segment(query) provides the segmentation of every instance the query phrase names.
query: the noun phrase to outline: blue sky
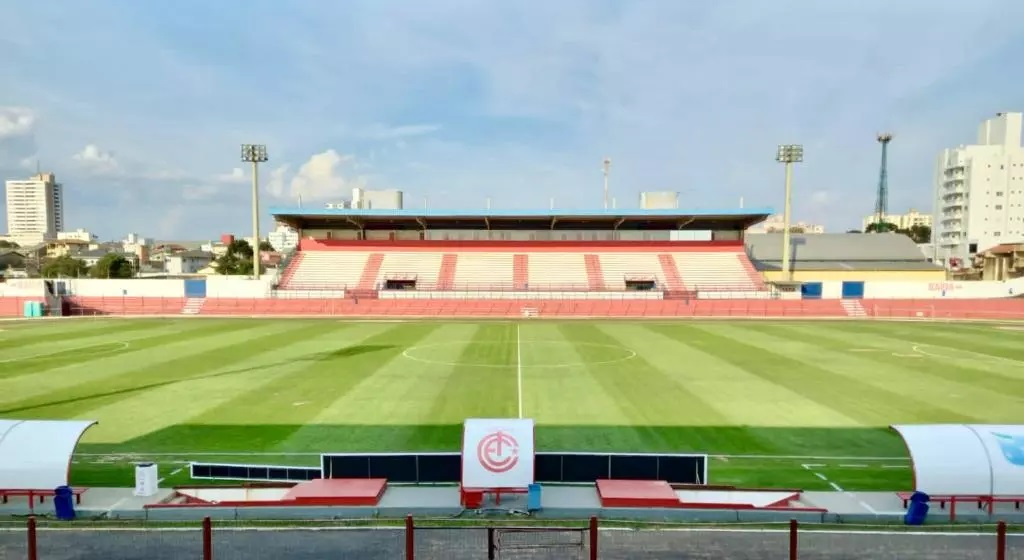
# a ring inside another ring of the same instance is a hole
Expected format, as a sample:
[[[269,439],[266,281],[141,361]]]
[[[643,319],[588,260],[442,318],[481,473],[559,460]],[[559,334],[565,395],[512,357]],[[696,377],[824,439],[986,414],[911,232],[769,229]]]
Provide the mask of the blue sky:
[[[66,223],[115,239],[130,231],[160,238],[209,238],[250,228],[247,177],[236,172],[240,142],[267,143],[272,160],[262,169],[264,206],[289,204],[301,193],[307,205],[346,198],[352,186],[403,189],[407,206],[482,208],[490,196],[494,207],[547,209],[551,196],[561,208],[597,208],[601,203],[601,159],[612,157],[611,187],[619,207],[636,207],[639,191],[678,190],[686,207],[766,206],[782,209],[782,168],[773,161],[777,143],[804,143],[807,159],[795,172],[795,218],[825,223],[832,232],[855,226],[873,209],[879,155],[875,132],[894,131],[890,162],[890,211],[929,210],[934,160],[940,148],[974,141],[977,123],[999,111],[1023,111],[1024,2],[1017,0],[921,0],[837,2],[809,0],[691,2],[682,0],[332,1],[67,0],[59,2],[0,1],[0,171],[4,179],[26,176],[38,160],[66,185]]]

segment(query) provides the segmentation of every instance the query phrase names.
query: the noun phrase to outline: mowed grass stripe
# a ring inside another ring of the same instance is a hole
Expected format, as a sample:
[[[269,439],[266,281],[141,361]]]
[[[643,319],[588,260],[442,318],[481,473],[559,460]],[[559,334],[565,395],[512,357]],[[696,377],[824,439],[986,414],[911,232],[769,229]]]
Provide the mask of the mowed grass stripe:
[[[423,391],[422,386],[411,388],[412,383],[432,383],[436,389],[438,376],[445,375],[449,366],[418,364],[402,356],[402,352],[413,347],[470,338],[478,327],[474,324],[413,323],[401,326],[388,340],[395,347],[349,369],[353,375],[345,381],[344,390],[336,391],[331,401],[303,426],[277,447],[277,451],[310,450],[398,450],[431,448],[436,429],[424,416],[435,398],[443,398],[436,392]],[[386,429],[362,429],[374,425],[385,425]]]
[[[516,325],[508,323],[481,324],[473,336],[461,346],[461,352],[452,359],[436,360],[450,362],[447,366],[442,365],[443,378],[432,380],[435,389],[429,392],[434,396],[419,420],[426,423],[459,424],[467,418],[516,418],[518,414],[517,352]],[[411,366],[415,380],[423,380],[424,372],[419,363]]]
[[[594,381],[592,369],[608,368],[615,365],[595,363],[619,359],[629,355],[629,351],[620,347],[605,348],[594,345],[593,341],[587,340],[585,332],[565,331],[558,324],[543,323],[525,323],[520,326],[521,337],[522,373],[524,416],[536,420],[541,426],[566,425],[629,424],[629,419],[618,405],[619,395],[609,393],[604,387]],[[579,443],[589,449],[594,442],[584,440]]]
[[[612,325],[601,327],[623,332],[623,338],[648,355],[699,395],[726,420],[725,426],[748,426],[752,425],[788,427],[831,426],[859,426],[860,422],[823,403],[817,401],[787,387],[770,381],[750,371],[723,360],[704,348],[717,342],[700,336],[681,340],[673,335],[673,326],[637,325]],[[695,418],[684,408],[672,424],[697,425],[705,424],[703,419]]]
[[[257,423],[261,425],[275,424],[297,426],[311,422],[328,407],[373,371],[376,365],[393,356],[400,346],[397,342],[423,336],[429,330],[408,325],[378,323],[361,325],[346,323],[331,325],[326,333],[316,337],[310,336],[307,342],[297,341],[292,347],[306,349],[305,355],[288,358],[279,370],[284,374],[266,379],[266,383],[244,385],[235,392],[233,398],[199,416],[190,418],[187,423],[216,425]],[[261,412],[258,418],[253,417],[251,411],[253,403],[259,403]],[[290,434],[276,434],[271,443],[276,444],[286,439]]]
[[[179,323],[171,323],[158,330],[136,331],[122,334],[116,337],[110,336],[105,333],[97,333],[92,337],[80,339],[70,347],[66,344],[52,345],[47,352],[38,347],[34,347],[36,354],[5,362],[9,371],[0,370],[0,378],[39,373],[65,368],[75,368],[81,364],[92,362],[103,358],[143,351],[179,341],[183,333],[203,332],[208,333],[218,333],[224,330],[223,323],[219,324],[192,325],[192,329]],[[250,328],[245,325],[239,325],[235,328]]]
[[[757,346],[786,352],[791,358],[813,366],[818,365],[831,374],[833,379],[858,382],[893,395],[904,395],[903,400],[907,403],[903,408],[890,411],[884,416],[875,416],[875,425],[901,422],[970,421],[974,419],[973,403],[988,402],[989,412],[1004,413],[1017,409],[1019,404],[962,380],[950,381],[932,376],[926,369],[920,367],[921,359],[916,356],[899,354],[886,363],[863,356],[787,336],[784,331],[778,329],[767,333],[756,332],[756,324],[753,329],[748,326],[722,326],[722,330]],[[865,397],[875,401],[875,397],[868,393]]]
[[[191,329],[170,332],[144,340],[133,341],[129,349],[113,355],[70,363],[41,372],[23,373],[17,367],[11,376],[0,377],[0,412],[8,411],[12,408],[31,407],[41,402],[54,401],[54,395],[59,395],[63,398],[73,398],[107,382],[106,380],[131,375],[139,370],[149,371],[155,368],[159,369],[163,363],[197,351],[197,346],[223,335],[247,332],[258,328],[254,323],[240,322],[230,325],[196,322]],[[154,353],[157,348],[160,352]]]
[[[829,357],[821,354],[820,349],[812,348],[806,362],[795,358],[789,352],[801,353],[801,348],[786,347],[784,339],[776,338],[756,344],[750,341],[756,333],[750,330],[735,332],[739,327],[721,324],[676,326],[674,336],[684,339],[695,336],[704,336],[716,343],[708,345],[707,350],[720,358],[770,381],[784,386],[822,404],[833,408],[865,425],[887,425],[896,420],[896,414],[922,421],[944,418],[948,421],[969,422],[969,416],[957,414],[940,406],[914,398],[911,394],[898,393],[872,385],[854,376],[844,375],[830,368],[836,366],[828,363]]]
[[[27,418],[51,418],[74,417],[81,411],[108,404],[127,397],[133,392],[145,390],[207,372],[219,366],[219,359],[231,359],[241,347],[252,353],[257,348],[272,348],[273,338],[289,328],[288,323],[221,325],[201,325],[197,324],[195,330],[187,331],[175,335],[174,342],[143,351],[137,350],[112,358],[106,358],[78,365],[69,375],[57,375],[55,370],[45,373],[23,376],[6,382],[35,380],[37,384],[49,383],[52,390],[33,393],[30,397],[6,402],[0,412]],[[0,392],[0,403],[4,395]],[[108,363],[116,360],[116,365]]]
[[[275,395],[267,386],[275,380],[290,374],[304,363],[318,359],[337,333],[330,329],[326,335],[321,324],[281,322],[279,331],[254,340],[210,351],[206,363],[210,368],[170,382],[159,382],[144,390],[131,392],[115,402],[83,412],[77,416],[100,419],[102,424],[88,433],[91,442],[120,443],[184,422],[202,423],[206,412],[234,399],[239,422],[265,421],[266,415],[275,409]],[[244,404],[237,401],[239,392],[247,393],[251,398]]]
[[[807,326],[782,326],[789,336],[818,346],[848,353],[855,359],[872,361],[883,367],[891,367],[895,364],[952,382],[989,391],[989,394],[979,396],[979,406],[986,406],[991,398],[1014,399],[1018,401],[1024,397],[1024,380],[1016,367],[975,360],[954,360],[923,352],[905,352],[906,342],[892,335],[863,333],[857,335],[858,346],[850,347],[849,342],[842,334],[831,330],[824,331]],[[1020,407],[1024,419],[1024,401],[1013,408]],[[764,331],[761,325],[747,327]],[[949,352],[955,352],[956,348],[949,348]],[[972,409],[976,406],[972,403],[968,406]]]
[[[594,384],[607,394],[617,395],[616,406],[618,413],[627,419],[630,432],[620,432],[620,437],[628,437],[633,443],[620,442],[638,449],[647,448],[664,449],[672,443],[663,439],[661,432],[650,427],[663,425],[668,418],[678,415],[680,410],[688,410],[690,415],[704,419],[705,425],[721,425],[727,421],[716,410],[666,372],[655,366],[639,353],[635,358],[629,360],[628,370],[622,367],[589,367],[588,371]],[[592,324],[566,324],[559,326],[565,339],[586,341],[599,344],[622,345],[619,341]],[[580,406],[587,406],[585,396],[578,400]],[[581,354],[586,355],[585,346],[581,346]],[[568,446],[571,442],[566,441],[563,445]]]
[[[9,329],[0,321],[0,356],[7,357],[5,351],[41,345],[76,341],[80,339],[98,336],[116,336],[134,332],[165,328],[168,322],[164,320],[125,320],[121,321],[70,321],[29,327]]]
[[[911,351],[916,343],[945,349],[954,348],[977,355],[984,355],[1017,362],[1017,367],[1024,367],[1024,348],[1021,347],[1024,342],[1024,336],[1003,334],[1010,331],[972,332],[963,331],[951,332],[941,323],[924,325],[889,325],[888,332],[907,342],[907,351]],[[861,324],[850,324],[847,328],[848,332],[877,336],[878,332],[872,330]]]

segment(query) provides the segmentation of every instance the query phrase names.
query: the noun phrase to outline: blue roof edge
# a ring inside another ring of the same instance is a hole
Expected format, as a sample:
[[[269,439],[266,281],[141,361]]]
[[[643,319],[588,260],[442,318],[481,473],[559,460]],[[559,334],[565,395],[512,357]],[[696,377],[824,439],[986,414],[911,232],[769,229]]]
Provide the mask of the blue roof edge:
[[[666,209],[556,210],[490,210],[480,211],[433,209],[340,209],[288,207],[273,207],[268,210],[273,215],[341,216],[384,217],[513,217],[536,218],[552,216],[591,217],[664,217],[679,216],[683,217],[704,216],[753,216],[774,214],[774,210],[770,207],[722,209]]]

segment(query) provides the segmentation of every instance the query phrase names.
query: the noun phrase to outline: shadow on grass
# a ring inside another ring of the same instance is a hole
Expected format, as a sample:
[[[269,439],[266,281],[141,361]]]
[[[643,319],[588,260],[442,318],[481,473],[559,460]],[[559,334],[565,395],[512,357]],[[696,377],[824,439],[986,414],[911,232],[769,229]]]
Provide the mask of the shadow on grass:
[[[206,374],[169,379],[146,384],[133,386],[120,389],[55,400],[39,402],[0,410],[0,414],[10,414],[28,412],[55,406],[86,402],[93,400],[145,391],[184,382],[216,378],[225,376],[249,373],[304,362],[327,362],[338,361],[392,349],[395,345],[355,345],[328,351],[320,352],[293,359],[284,360],[243,368],[238,368]]]
[[[900,437],[887,428],[859,428],[699,426],[559,426],[540,425],[536,429],[537,449],[544,451],[575,451],[707,453],[711,454],[820,457],[907,457],[907,452]],[[183,424],[165,428],[120,444],[84,444],[78,447],[80,452],[101,453],[153,453],[194,452],[235,454],[279,452],[283,453],[457,451],[461,448],[462,424],[404,425],[209,425]]]

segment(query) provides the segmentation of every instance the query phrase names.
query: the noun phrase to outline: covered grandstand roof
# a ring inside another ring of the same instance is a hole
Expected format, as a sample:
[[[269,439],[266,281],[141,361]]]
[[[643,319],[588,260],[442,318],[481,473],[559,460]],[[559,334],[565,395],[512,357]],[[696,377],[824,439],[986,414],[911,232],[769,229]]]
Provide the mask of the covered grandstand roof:
[[[942,268],[929,262],[914,241],[905,235],[893,233],[877,234],[795,234],[791,235],[791,250],[793,269],[800,270],[934,270]],[[762,271],[781,270],[783,233],[747,235],[746,240],[747,252],[756,268]]]
[[[698,230],[732,228],[745,229],[762,221],[772,213],[772,209],[737,209],[704,211],[675,209],[661,210],[574,210],[552,211],[498,210],[476,211],[419,209],[415,210],[271,208],[271,212],[278,221],[294,226],[381,229],[628,229],[685,229]]]

